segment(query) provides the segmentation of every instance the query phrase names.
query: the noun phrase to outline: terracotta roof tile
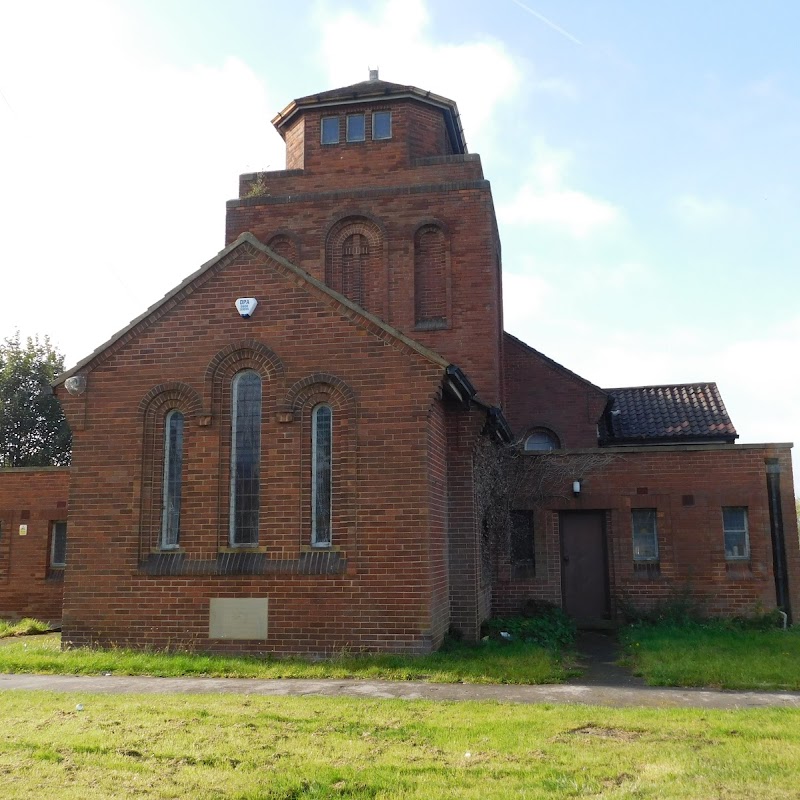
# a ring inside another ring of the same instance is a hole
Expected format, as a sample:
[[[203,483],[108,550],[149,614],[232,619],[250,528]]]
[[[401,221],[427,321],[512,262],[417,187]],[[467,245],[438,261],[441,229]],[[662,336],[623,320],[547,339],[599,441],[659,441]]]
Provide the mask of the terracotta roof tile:
[[[728,415],[718,389],[715,383],[689,384],[614,388],[605,390],[613,399],[604,417],[602,438],[605,444],[653,441],[733,441],[738,435]]]

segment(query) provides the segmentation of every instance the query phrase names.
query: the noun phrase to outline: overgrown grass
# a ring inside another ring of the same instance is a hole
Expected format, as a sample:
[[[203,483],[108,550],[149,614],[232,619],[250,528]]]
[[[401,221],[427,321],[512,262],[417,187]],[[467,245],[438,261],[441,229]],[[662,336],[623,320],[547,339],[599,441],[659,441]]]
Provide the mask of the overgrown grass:
[[[625,649],[627,663],[651,685],[763,690],[800,690],[800,630],[749,630],[742,627],[721,622],[694,622],[681,625],[669,624],[635,625],[623,630],[621,636]]]
[[[0,649],[0,672],[93,675],[108,673],[123,675],[241,677],[246,678],[359,678],[442,682],[534,684],[559,683],[569,675],[559,655],[533,644],[487,642],[477,646],[455,645],[448,649],[426,656],[374,655],[339,655],[328,661],[310,661],[298,658],[232,657],[185,653],[171,653],[117,649],[76,649],[61,651],[58,636],[43,640],[38,639],[9,643]]]
[[[14,691],[0,693],[0,796],[18,799],[172,798],[258,800],[295,800],[302,798],[440,800],[444,798],[635,798],[780,800],[797,797],[797,765],[800,761],[800,711],[773,709],[738,711],[612,709],[581,706],[518,706],[487,703],[429,703],[340,698],[278,698],[230,696],[101,696]]]
[[[15,636],[23,636],[48,632],[51,628],[47,623],[31,618],[25,618],[17,622],[9,622],[0,620],[0,638],[5,638]]]

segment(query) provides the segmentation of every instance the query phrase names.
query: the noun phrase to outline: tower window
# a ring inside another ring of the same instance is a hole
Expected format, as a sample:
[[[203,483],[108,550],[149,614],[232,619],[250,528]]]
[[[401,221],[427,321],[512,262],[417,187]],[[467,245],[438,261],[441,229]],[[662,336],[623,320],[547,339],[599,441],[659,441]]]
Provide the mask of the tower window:
[[[392,123],[390,111],[379,111],[372,114],[372,140],[388,139],[392,138]]]
[[[365,114],[356,114],[354,115],[348,115],[346,119],[346,137],[348,142],[359,142],[365,140]]]
[[[338,144],[340,140],[340,122],[338,117],[323,117],[321,121],[321,144]]]

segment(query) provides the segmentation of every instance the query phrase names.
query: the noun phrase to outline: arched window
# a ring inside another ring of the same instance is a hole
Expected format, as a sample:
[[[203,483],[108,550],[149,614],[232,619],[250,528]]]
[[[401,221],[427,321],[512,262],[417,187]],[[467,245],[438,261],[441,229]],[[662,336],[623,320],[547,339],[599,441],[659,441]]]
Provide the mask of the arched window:
[[[230,496],[230,545],[235,546],[252,546],[258,544],[259,498],[260,480],[259,474],[260,458],[261,408],[261,376],[253,370],[245,370],[235,375],[232,386],[232,406],[231,471]]]
[[[363,305],[363,294],[364,268],[369,255],[369,244],[367,238],[360,234],[354,234],[347,237],[342,244],[341,261],[341,293],[358,304]]]
[[[383,237],[377,225],[370,220],[359,217],[348,217],[337,222],[331,229],[326,238],[326,250],[325,281],[333,289],[364,308],[379,313],[385,302],[386,288],[386,276],[384,272]]]
[[[437,225],[425,225],[416,232],[414,244],[414,286],[415,320],[417,327],[428,328],[440,328],[447,326],[446,253],[446,242],[444,232]]]
[[[326,404],[319,404],[312,411],[312,456],[311,460],[312,476],[312,545],[321,547],[330,545],[332,537],[331,525],[332,505],[332,429],[333,415],[331,407]]]
[[[182,483],[183,446],[184,414],[174,408],[166,415],[164,430],[164,456],[161,533],[160,542],[161,549],[171,549],[179,547]]]
[[[558,438],[551,430],[544,428],[538,428],[531,432],[527,437],[523,448],[527,451],[540,452],[548,452],[556,449],[560,449],[560,443]]]

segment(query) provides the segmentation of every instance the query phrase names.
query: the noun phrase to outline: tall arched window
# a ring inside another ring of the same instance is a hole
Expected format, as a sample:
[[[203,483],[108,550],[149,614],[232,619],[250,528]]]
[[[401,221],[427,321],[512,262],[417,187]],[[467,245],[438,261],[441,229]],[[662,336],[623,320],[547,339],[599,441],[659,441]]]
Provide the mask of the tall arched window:
[[[259,494],[260,482],[259,470],[260,462],[261,402],[261,376],[253,370],[244,370],[234,377],[232,387],[232,406],[231,471],[230,496],[230,542],[232,546],[250,546],[258,544]]]
[[[333,416],[331,407],[326,404],[319,404],[312,411],[312,457],[311,461],[312,475],[312,546],[330,546],[332,537],[331,524],[332,502],[332,428]]]
[[[162,518],[160,543],[162,549],[172,549],[179,546],[182,481],[184,416],[179,410],[172,410],[166,415],[164,434],[164,459],[162,505]]]
[[[414,246],[414,285],[415,321],[417,326],[423,328],[439,328],[447,325],[446,255],[446,242],[444,232],[437,225],[425,225],[416,232]]]
[[[357,233],[347,237],[342,244],[341,261],[341,293],[361,306],[364,302],[363,291],[365,265],[369,255],[369,244],[367,238]]]

